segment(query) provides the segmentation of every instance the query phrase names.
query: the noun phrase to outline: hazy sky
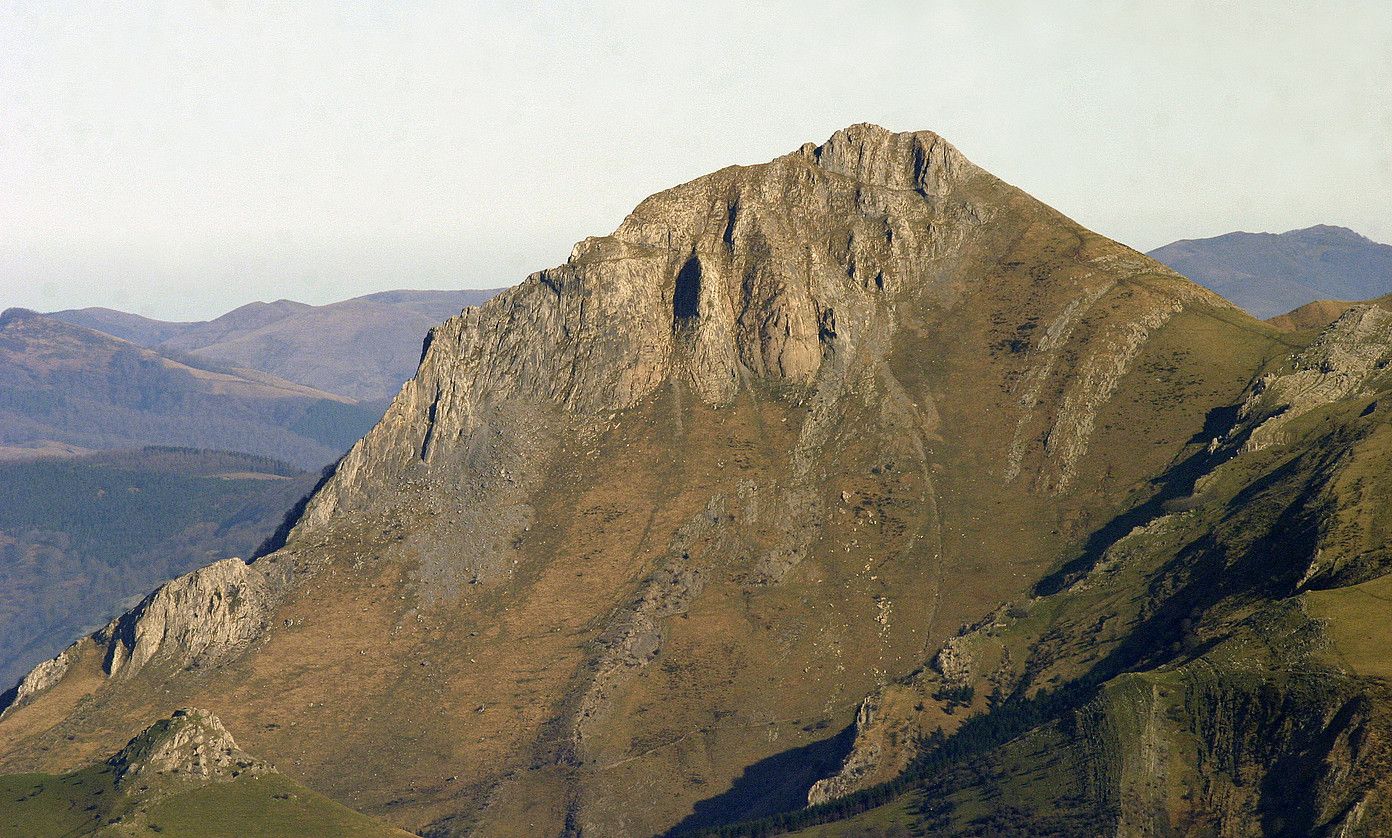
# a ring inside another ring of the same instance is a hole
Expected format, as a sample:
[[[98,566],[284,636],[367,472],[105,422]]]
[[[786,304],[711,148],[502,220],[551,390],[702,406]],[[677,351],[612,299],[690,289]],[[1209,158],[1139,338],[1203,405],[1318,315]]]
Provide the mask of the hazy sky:
[[[610,232],[645,195],[732,163],[757,163],[862,120],[901,130],[936,129],[976,162],[1104,234],[1142,249],[1236,229],[1278,231],[1321,223],[1343,224],[1381,241],[1392,241],[1392,18],[1385,0],[1370,2],[983,2],[485,3],[392,1],[376,3],[76,3],[12,0],[0,6],[0,307],[112,306],[168,319],[208,317],[250,300],[286,297],[319,303],[390,287],[497,287],[564,260],[574,240]]]

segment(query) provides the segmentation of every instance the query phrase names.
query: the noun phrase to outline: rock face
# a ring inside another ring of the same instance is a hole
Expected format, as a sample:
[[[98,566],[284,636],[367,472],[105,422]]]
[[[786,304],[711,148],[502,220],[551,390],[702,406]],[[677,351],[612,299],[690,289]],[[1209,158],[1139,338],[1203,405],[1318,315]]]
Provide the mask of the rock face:
[[[1291,370],[1262,376],[1241,407],[1240,418],[1262,420],[1250,432],[1242,448],[1247,451],[1258,450],[1283,441],[1282,428],[1311,411],[1353,395],[1368,387],[1372,378],[1383,375],[1392,357],[1392,314],[1379,306],[1361,305],[1348,309],[1320,334],[1311,345],[1294,356]]]
[[[241,776],[252,776],[276,772],[272,766],[243,752],[217,717],[207,710],[192,708],[176,710],[171,717],[156,723],[134,738],[107,762],[115,771],[117,788],[133,794],[139,787],[165,780],[188,782],[226,782]]]
[[[863,700],[856,714],[855,723],[856,740],[851,751],[835,774],[816,781],[808,791],[807,804],[813,806],[844,797],[869,785],[881,774],[887,773],[892,777],[894,771],[882,771],[883,751],[882,743],[866,735],[874,722],[877,708],[874,697]]]
[[[65,650],[53,658],[39,664],[23,677],[10,695],[0,697],[0,716],[12,707],[20,705],[36,695],[58,683],[66,673],[70,663],[69,650]]]
[[[945,683],[954,687],[961,687],[971,685],[973,678],[973,661],[971,655],[961,637],[950,638],[933,657],[932,667],[943,679]]]
[[[902,764],[922,713],[946,729],[987,702],[959,681],[1023,664],[977,644],[952,685],[935,674],[901,685],[959,625],[972,625],[1005,601],[1026,599],[1032,584],[1190,444],[1209,404],[1233,404],[1275,339],[1223,302],[1135,252],[1093,234],[976,167],[939,136],[857,125],[760,166],[731,167],[648,198],[609,236],[581,241],[567,261],[434,328],[415,376],[310,501],[282,549],[247,566],[223,563],[172,583],[77,651],[68,674],[0,722],[0,769],[63,762],[159,700],[212,707],[277,763],[291,757],[310,784],[429,834],[649,835],[798,807],[846,755],[843,735],[868,695],[886,689],[862,727],[887,756],[826,796]],[[1198,366],[1182,356],[1201,335],[1213,358]]]
[[[935,134],[892,134],[865,124],[836,133],[823,147],[808,145],[765,166],[754,178],[745,170],[730,168],[645,200],[611,236],[581,241],[565,265],[530,276],[525,283],[431,331],[421,368],[379,426],[350,452],[332,481],[312,502],[303,522],[312,527],[356,500],[383,470],[442,458],[441,449],[465,445],[486,422],[489,409],[512,401],[543,402],[586,417],[632,407],[670,380],[681,380],[710,405],[728,404],[752,379],[809,387],[827,363],[832,377],[843,376],[860,349],[881,356],[890,326],[885,296],[903,287],[931,291],[933,263],[952,254],[990,212],[954,194],[953,186],[972,177],[989,178]]]
[[[212,662],[256,637],[264,629],[270,602],[270,584],[260,571],[238,558],[229,558],[201,568],[163,585],[131,611],[111,623],[96,636],[106,644],[105,670],[110,677],[130,678],[152,660],[159,656],[176,667]]]
[[[1148,300],[1137,318],[1114,326],[1099,337],[1103,344],[1093,347],[1065,396],[1065,400],[1048,435],[1045,449],[1058,463],[1057,471],[1045,478],[1043,485],[1057,494],[1067,491],[1076,477],[1079,463],[1086,453],[1100,409],[1113,397],[1122,379],[1129,371],[1150,336],[1173,316],[1200,301],[1213,303],[1211,296],[1198,287],[1180,289],[1177,293]]]
[[[256,638],[263,631],[274,600],[272,581],[240,558],[228,558],[191,572],[160,586],[133,609],[110,623],[88,638],[103,657],[101,666],[107,678],[126,679],[134,676],[153,660],[173,668],[212,664]],[[59,683],[85,644],[80,640],[54,658],[38,665],[20,681],[17,687],[0,698],[0,713],[8,713]]]

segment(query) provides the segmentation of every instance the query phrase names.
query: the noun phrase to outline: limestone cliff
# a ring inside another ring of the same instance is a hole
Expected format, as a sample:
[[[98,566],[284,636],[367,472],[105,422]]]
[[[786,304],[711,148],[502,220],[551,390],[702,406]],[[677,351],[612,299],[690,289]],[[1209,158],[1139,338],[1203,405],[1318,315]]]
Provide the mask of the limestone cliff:
[[[27,701],[36,695],[58,683],[67,672],[70,662],[71,649],[67,649],[48,661],[40,663],[24,676],[12,692],[0,697],[0,717],[11,708]]]
[[[354,447],[307,510],[302,525],[310,529],[342,508],[357,505],[370,484],[471,441],[499,406],[512,402],[547,404],[586,418],[634,406],[667,380],[682,380],[711,405],[727,404],[751,378],[809,387],[828,358],[840,367],[862,342],[872,346],[894,329],[887,295],[902,289],[947,292],[933,277],[934,263],[952,255],[992,213],[964,196],[957,186],[974,179],[992,179],[934,133],[897,134],[860,124],[754,170],[733,167],[654,196],[640,204],[612,235],[579,242],[565,265],[529,276],[522,284],[432,330],[420,368],[377,428]]]
[[[153,660],[175,669],[212,664],[234,651],[244,647],[264,630],[275,596],[276,584],[258,569],[235,557],[213,563],[163,584],[129,611],[86,638],[80,639],[54,658],[38,665],[13,689],[0,696],[0,719],[59,683],[75,661],[87,654],[100,654],[102,672],[106,678],[125,679],[136,675]]]
[[[164,584],[133,609],[104,628],[96,637],[106,644],[105,670],[111,677],[130,677],[159,655],[179,668],[197,662],[209,663],[254,638],[264,629],[270,596],[270,584],[258,569],[237,558],[227,558]]]
[[[1257,450],[1283,442],[1282,428],[1310,411],[1348,397],[1369,386],[1374,378],[1384,375],[1392,356],[1392,314],[1376,305],[1358,305],[1349,308],[1319,334],[1311,345],[1293,357],[1290,370],[1268,374],[1259,380],[1242,406],[1239,418],[1259,421],[1250,430],[1242,447],[1244,451]]]

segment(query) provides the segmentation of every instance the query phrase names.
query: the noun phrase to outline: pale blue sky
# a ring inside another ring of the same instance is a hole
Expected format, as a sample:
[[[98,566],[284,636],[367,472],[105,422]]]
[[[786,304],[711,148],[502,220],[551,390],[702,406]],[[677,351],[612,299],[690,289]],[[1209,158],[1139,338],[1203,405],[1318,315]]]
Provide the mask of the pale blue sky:
[[[12,2],[0,8],[0,308],[106,305],[171,319],[208,317],[249,300],[287,297],[318,303],[390,287],[497,287],[564,260],[574,240],[608,232],[646,195],[728,164],[761,162],[854,122],[873,121],[897,130],[936,129],[975,161],[1101,232],[1139,248],[1238,229],[1279,231],[1319,223],[1343,224],[1382,241],[1392,241],[1392,17],[1385,2],[1003,2],[463,3]]]

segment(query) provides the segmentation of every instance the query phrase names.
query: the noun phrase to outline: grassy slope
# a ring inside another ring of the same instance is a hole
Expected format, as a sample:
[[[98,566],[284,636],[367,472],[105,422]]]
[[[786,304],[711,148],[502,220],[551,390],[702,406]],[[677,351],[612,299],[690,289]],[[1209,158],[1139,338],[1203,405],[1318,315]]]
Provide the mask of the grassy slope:
[[[1343,816],[1360,811],[1348,834],[1380,834],[1387,805],[1391,700],[1383,680],[1392,675],[1386,616],[1392,597],[1385,534],[1392,523],[1391,481],[1384,466],[1392,447],[1388,410],[1379,406],[1387,381],[1372,392],[1309,413],[1291,425],[1292,444],[1242,455],[1216,471],[1199,496],[1171,501],[1163,521],[1116,543],[1077,583],[970,637],[980,649],[1007,648],[1028,664],[1011,700],[992,713],[978,700],[979,715],[884,796],[892,802],[846,823],[894,819],[911,810],[913,826],[938,834],[1091,834],[1102,822],[1137,831],[1311,833],[1340,829]],[[804,834],[836,835],[835,826],[808,828]],[[750,824],[731,833],[761,832],[774,826]],[[1320,569],[1300,588],[1313,555]]]
[[[114,788],[109,767],[101,766],[60,776],[37,774],[0,776],[0,836],[18,838],[58,838],[62,836],[109,835],[167,835],[194,838],[277,838],[294,835],[331,835],[349,838],[372,838],[407,835],[349,809],[279,774],[239,778],[229,782],[181,788],[171,787],[151,797],[128,795]]]
[[[1266,321],[1275,327],[1288,331],[1297,331],[1309,329],[1321,329],[1333,322],[1354,303],[1334,300],[1316,300],[1284,314],[1270,318]]]
[[[1310,616],[1327,623],[1327,634],[1331,642],[1328,653],[1334,663],[1344,669],[1369,677],[1392,680],[1392,620],[1384,619],[1392,610],[1392,576],[1385,576],[1352,586],[1306,593],[1305,599]]]

